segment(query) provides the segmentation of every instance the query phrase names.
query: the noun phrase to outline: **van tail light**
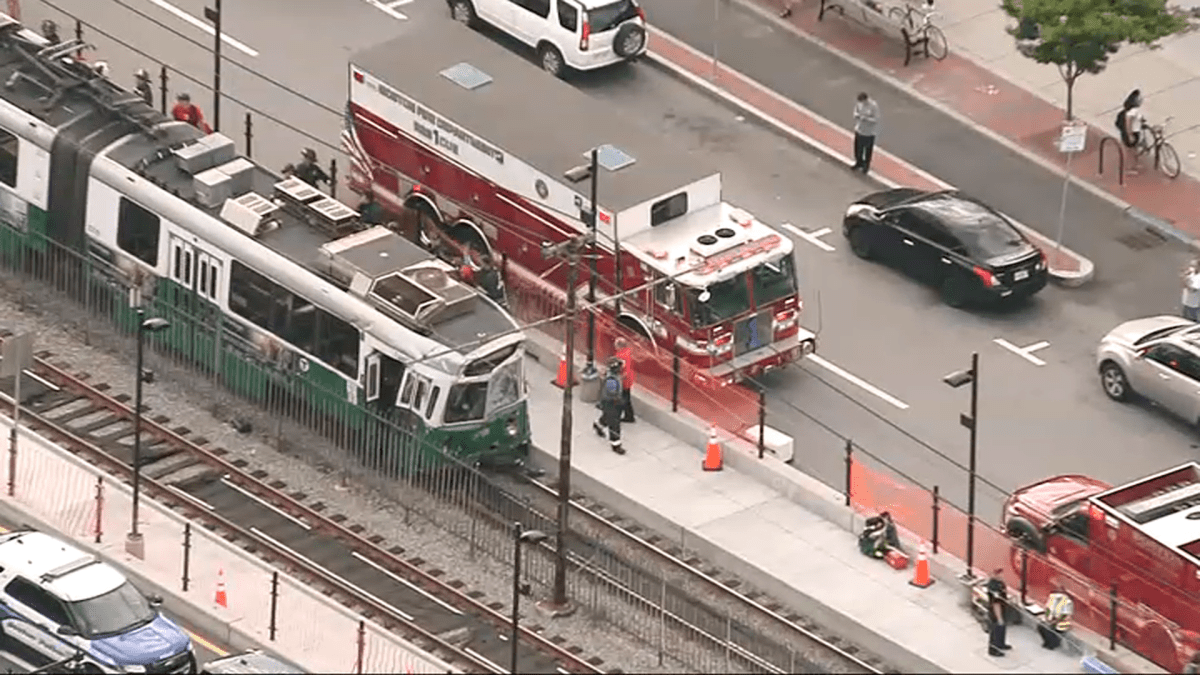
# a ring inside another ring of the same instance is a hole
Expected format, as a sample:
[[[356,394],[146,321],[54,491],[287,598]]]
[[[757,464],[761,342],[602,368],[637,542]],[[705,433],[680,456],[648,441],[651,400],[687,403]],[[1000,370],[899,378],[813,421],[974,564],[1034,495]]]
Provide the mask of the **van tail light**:
[[[1038,271],[1046,269],[1048,265],[1047,257],[1044,251],[1039,251],[1040,258],[1036,268]]]
[[[643,8],[639,6],[638,8],[637,6],[637,14],[639,17],[643,22],[643,24],[646,20],[646,18],[645,13]]]
[[[590,35],[591,29],[589,19],[585,13],[582,18],[582,26],[579,47],[581,51],[586,51],[589,49]]]
[[[994,274],[989,271],[978,266],[973,268],[974,274],[979,277],[986,287],[994,287],[999,285],[999,282]]]

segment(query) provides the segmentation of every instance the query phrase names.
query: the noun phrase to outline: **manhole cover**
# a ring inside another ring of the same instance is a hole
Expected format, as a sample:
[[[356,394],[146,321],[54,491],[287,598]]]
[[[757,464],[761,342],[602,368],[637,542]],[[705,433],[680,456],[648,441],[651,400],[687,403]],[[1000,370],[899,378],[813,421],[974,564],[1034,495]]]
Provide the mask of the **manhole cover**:
[[[1166,238],[1154,230],[1148,228],[1139,232],[1130,233],[1117,238],[1117,240],[1125,246],[1135,251],[1146,250],[1157,246],[1165,242]]]

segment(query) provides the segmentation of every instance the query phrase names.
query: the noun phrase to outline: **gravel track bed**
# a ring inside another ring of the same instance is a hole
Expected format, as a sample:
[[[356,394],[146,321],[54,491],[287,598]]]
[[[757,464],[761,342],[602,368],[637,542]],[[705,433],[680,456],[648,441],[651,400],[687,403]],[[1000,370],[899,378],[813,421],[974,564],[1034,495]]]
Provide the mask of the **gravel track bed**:
[[[445,505],[416,490],[406,490],[399,500],[368,480],[351,479],[352,469],[337,451],[309,431],[270,418],[195,372],[147,350],[145,366],[155,372],[155,382],[143,387],[143,401],[151,415],[168,415],[172,426],[183,425],[209,440],[210,447],[226,448],[229,461],[240,458],[287,484],[287,490],[307,493],[308,503],[325,502],[327,514],[344,513],[347,524],[360,523],[367,532],[384,536],[383,546],[400,545],[408,558],[419,556],[431,567],[445,571],[444,579],[458,579],[469,589],[483,593],[487,601],[511,607],[512,566],[472,549],[468,542],[428,520],[422,513],[437,513],[439,518],[447,518]],[[133,394],[134,340],[115,331],[105,317],[91,317],[73,302],[5,272],[0,277],[0,327],[18,333],[35,332],[35,352],[52,351],[51,361],[75,372],[88,372],[93,382],[110,384],[113,393]],[[545,625],[545,634],[561,636],[566,643],[581,647],[586,655],[602,658],[604,668],[640,673],[687,672],[682,665],[669,660],[660,665],[657,651],[606,623],[597,621],[581,610],[570,616],[547,619],[527,600],[522,603],[522,623]],[[235,421],[249,422],[253,429],[244,435],[233,428]],[[549,590],[535,585],[532,599],[544,598]],[[291,439],[305,439],[303,448]]]

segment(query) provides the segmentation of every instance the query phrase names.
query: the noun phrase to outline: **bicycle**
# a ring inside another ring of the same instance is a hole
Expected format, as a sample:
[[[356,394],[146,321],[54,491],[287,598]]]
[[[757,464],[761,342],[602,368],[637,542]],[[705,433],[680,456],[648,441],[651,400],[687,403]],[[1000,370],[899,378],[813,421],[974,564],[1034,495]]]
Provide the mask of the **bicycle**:
[[[1181,162],[1173,146],[1166,140],[1165,129],[1174,116],[1167,116],[1161,125],[1152,125],[1142,122],[1140,138],[1135,155],[1140,156],[1153,151],[1155,167],[1160,170],[1168,177],[1174,179],[1181,173]]]
[[[944,33],[932,21],[934,16],[941,17],[940,13],[924,9],[919,9],[910,4],[906,3],[902,6],[892,6],[888,12],[888,18],[904,28],[910,37],[916,36],[914,43],[924,43],[926,54],[938,61],[944,60],[948,54],[948,43]]]

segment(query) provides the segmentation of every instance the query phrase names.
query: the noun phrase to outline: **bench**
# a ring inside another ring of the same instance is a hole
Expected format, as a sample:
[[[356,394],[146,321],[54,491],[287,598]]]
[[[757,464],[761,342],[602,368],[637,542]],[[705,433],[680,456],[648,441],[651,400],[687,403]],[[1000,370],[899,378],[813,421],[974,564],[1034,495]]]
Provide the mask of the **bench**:
[[[879,0],[821,0],[818,18],[821,22],[828,10],[835,10],[844,17],[887,35],[901,37],[905,47],[905,66],[909,65],[914,54],[941,61],[949,51],[944,33],[936,26],[932,25],[924,14],[927,10],[906,5],[885,5]]]

